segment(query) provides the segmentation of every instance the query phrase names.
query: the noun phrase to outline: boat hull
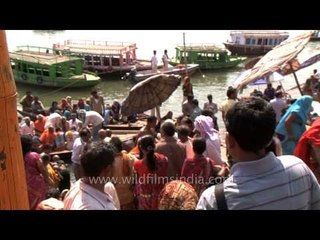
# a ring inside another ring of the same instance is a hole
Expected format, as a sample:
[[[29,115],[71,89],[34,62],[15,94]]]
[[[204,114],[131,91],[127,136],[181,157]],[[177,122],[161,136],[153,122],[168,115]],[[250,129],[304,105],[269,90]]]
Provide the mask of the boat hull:
[[[250,45],[246,45],[230,43],[224,43],[225,46],[232,54],[237,55],[252,56],[256,56],[263,55],[270,51],[273,47],[274,46],[268,46],[264,45],[260,46]]]
[[[226,69],[235,67],[246,60],[248,58],[244,57],[237,57],[227,62],[208,61],[201,61],[201,60],[194,62],[197,64],[198,64],[200,69],[205,70],[211,70]],[[180,61],[169,61],[169,64],[175,66],[182,63],[178,62]]]
[[[96,85],[100,82],[100,78],[92,75],[86,74],[69,78],[62,78],[50,79],[50,77],[26,75],[27,74],[16,72],[14,72],[14,74],[15,82],[25,84],[39,86],[47,87],[60,88],[77,88],[92,87]]]
[[[176,74],[184,76],[187,73],[188,75],[192,75],[195,71],[199,69],[199,65],[197,64],[188,64],[187,67],[187,72],[186,70],[184,65],[180,64],[175,67],[172,67],[167,70],[168,71],[159,70],[156,72],[152,72],[152,70],[144,71],[138,71],[136,75],[136,81],[139,82],[148,78],[155,75],[160,74]]]

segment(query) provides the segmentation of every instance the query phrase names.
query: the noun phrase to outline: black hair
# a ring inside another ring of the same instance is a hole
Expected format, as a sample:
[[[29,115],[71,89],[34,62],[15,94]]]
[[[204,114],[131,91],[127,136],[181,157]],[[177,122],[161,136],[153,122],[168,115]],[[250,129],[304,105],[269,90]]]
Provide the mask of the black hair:
[[[195,138],[193,141],[193,149],[194,153],[199,154],[199,155],[204,153],[203,152],[206,150],[206,141],[205,139],[200,137],[201,138]]]
[[[140,159],[144,158],[143,157],[143,153],[142,150],[143,150],[147,151],[147,155],[146,157],[147,161],[146,164],[148,168],[150,171],[154,171],[157,169],[156,162],[155,158],[154,153],[155,146],[154,139],[151,135],[146,135],[140,138],[139,137],[138,145],[140,153]]]
[[[267,147],[271,141],[274,134],[275,129],[276,125],[276,120],[275,113],[273,109],[268,103],[268,102],[260,98],[254,97],[248,99],[244,99],[237,103],[230,109],[228,111],[226,115],[226,128],[229,134],[233,136],[241,148],[246,151],[257,153],[258,151]]]
[[[23,135],[20,137],[21,143],[22,148],[23,156],[32,150],[32,137],[28,135]]]
[[[99,176],[104,169],[108,166],[113,164],[114,160],[114,154],[115,150],[113,145],[109,143],[105,143],[100,141],[98,142],[94,142],[90,144],[86,145],[86,146],[83,153],[81,157],[81,167],[85,176],[90,177],[95,177]]]
[[[186,125],[181,125],[177,127],[177,131],[178,135],[185,136],[189,136],[190,132],[190,128]]]
[[[170,136],[172,137],[174,135],[175,131],[175,127],[173,123],[168,121],[166,122],[164,122],[161,126],[162,131],[164,132],[166,136]]]
[[[50,155],[45,153],[46,154],[41,155],[41,160],[44,161],[50,161],[50,157],[51,159]]]
[[[214,116],[214,112],[210,109],[205,109],[201,111],[201,115],[212,117]]]
[[[81,137],[85,137],[89,135],[90,134],[90,130],[86,128],[82,128],[79,133],[80,138]]]
[[[237,93],[237,90],[231,86],[229,86],[226,95],[227,93],[227,97],[230,98],[232,95]]]
[[[199,105],[199,103],[197,99],[193,99],[192,101],[192,105],[193,104],[197,106]]]
[[[156,121],[158,119],[154,116],[149,116],[147,119],[147,123],[151,123]]]
[[[116,150],[119,154],[121,152],[123,148],[122,147],[122,142],[120,138],[116,136],[114,136],[110,139],[110,143],[112,143],[116,149]]]

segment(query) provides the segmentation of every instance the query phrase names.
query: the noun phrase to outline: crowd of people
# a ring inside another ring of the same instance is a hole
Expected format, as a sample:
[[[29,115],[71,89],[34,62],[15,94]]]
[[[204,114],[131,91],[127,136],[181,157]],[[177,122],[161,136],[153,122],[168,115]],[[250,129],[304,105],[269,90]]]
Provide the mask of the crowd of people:
[[[319,154],[315,148],[320,145],[316,135],[319,131],[319,121],[315,121],[310,130],[306,131],[305,124],[311,124],[310,117],[312,97],[303,96],[294,101],[285,101],[283,91],[273,89],[270,83],[264,93],[254,92],[250,97],[239,99],[236,88],[229,87],[226,92],[226,100],[219,105],[213,101],[212,93],[207,95],[208,102],[203,103],[203,109],[194,95],[190,78],[186,76],[182,87],[185,100],[181,106],[182,115],[174,120],[172,111],[159,120],[154,116],[148,117],[145,125],[136,136],[134,144],[129,148],[120,139],[103,127],[111,121],[118,121],[122,119],[119,102],[114,102],[110,108],[106,106],[103,99],[95,90],[91,92],[91,98],[72,105],[69,96],[60,103],[54,102],[48,111],[44,108],[40,101],[29,92],[21,101],[24,110],[38,115],[35,123],[27,116],[20,123],[20,132],[26,169],[30,209],[57,209],[120,210],[217,209],[320,209],[320,188],[315,174],[319,169],[313,164]],[[49,156],[51,151],[60,151],[68,148],[72,153],[72,167],[66,169],[59,159]],[[220,111],[226,131],[225,143],[227,150],[225,157],[221,151],[222,141],[216,114]],[[75,182],[70,182],[70,172],[75,178]]]

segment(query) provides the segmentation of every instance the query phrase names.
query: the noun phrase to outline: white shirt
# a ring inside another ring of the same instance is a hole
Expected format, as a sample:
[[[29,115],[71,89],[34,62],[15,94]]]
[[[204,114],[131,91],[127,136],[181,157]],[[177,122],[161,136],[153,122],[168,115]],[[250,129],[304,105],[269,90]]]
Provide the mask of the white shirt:
[[[151,60],[151,64],[153,65],[157,65],[158,64],[158,60],[156,56],[157,55],[154,55]]]
[[[112,199],[115,207],[116,207],[117,210],[120,210],[120,203],[118,195],[113,183],[111,182],[107,182],[104,187],[104,192],[108,194],[109,194],[109,197],[110,195]]]
[[[117,210],[113,203],[112,198],[108,193],[104,193],[93,187],[83,182],[83,179],[79,179],[73,186],[70,190],[65,197],[64,204],[64,209],[67,210]]]
[[[72,152],[71,160],[72,162],[80,165],[80,158],[84,148],[85,144],[85,143],[81,138],[80,136],[79,138],[75,138],[77,139],[75,140],[73,145]]]
[[[85,121],[83,127],[85,127],[89,124],[91,123],[94,127],[99,125],[100,124],[104,121],[104,119],[98,112],[94,111],[87,111],[86,114]]]
[[[45,129],[47,129],[50,125],[54,125],[52,126],[56,127],[60,124],[61,120],[61,118],[62,118],[60,114],[56,113],[51,113],[53,114],[50,114],[46,121],[45,125]]]
[[[276,121],[279,122],[281,118],[282,114],[282,110],[286,108],[287,106],[286,101],[281,98],[275,98],[270,101],[270,104],[274,110],[276,114]]]
[[[320,209],[320,188],[316,178],[312,172],[302,160],[294,156],[288,155],[277,157],[270,151],[264,158],[254,161],[242,162],[238,162],[233,165],[231,169],[231,175],[224,183],[224,191],[227,205],[229,210],[279,210]],[[217,209],[217,205],[214,192],[215,185],[205,190],[200,197],[197,208],[201,210]]]
[[[79,127],[79,123],[80,124],[83,122],[81,121],[80,120],[76,118],[74,121],[71,119],[69,121],[70,128],[75,127],[76,127],[77,131]]]
[[[20,135],[29,135],[34,136],[35,132],[34,131],[34,122],[32,121],[30,121],[30,126],[29,126],[25,123],[23,123],[20,127]]]

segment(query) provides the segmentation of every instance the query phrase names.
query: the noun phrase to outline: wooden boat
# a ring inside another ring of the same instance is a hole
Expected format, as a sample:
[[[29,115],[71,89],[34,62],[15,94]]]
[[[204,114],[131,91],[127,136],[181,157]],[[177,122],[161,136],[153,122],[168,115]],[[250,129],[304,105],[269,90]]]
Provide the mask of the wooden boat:
[[[216,45],[202,44],[203,45],[195,44],[190,44],[187,46],[180,46],[176,47],[176,55],[175,59],[170,59],[169,63],[174,66],[178,64],[185,64],[185,55],[186,57],[186,63],[192,63],[199,64],[199,69],[209,70],[218,69],[231,68],[236,66],[247,59],[246,57],[234,56],[230,55],[230,52],[223,48]]]
[[[320,30],[315,30],[311,36],[310,39],[310,41],[320,41]]]
[[[97,74],[101,75],[113,73],[124,73],[130,71],[133,66],[135,66],[137,70],[146,70],[151,69],[150,61],[146,60],[138,60],[136,56],[136,51],[137,47],[135,43],[119,42],[101,41],[79,40],[68,40],[61,44],[54,44],[53,49],[61,51],[63,55],[71,55],[80,57],[84,58],[84,68],[88,70],[97,72]]]
[[[142,71],[137,71],[134,69],[131,70],[131,72],[126,74],[124,78],[125,78],[134,83],[136,83],[158,74],[176,74],[180,75],[185,76],[186,74],[191,75],[197,70],[199,69],[199,64],[187,64],[187,68],[185,64],[179,64],[175,66],[168,67],[167,71],[162,69],[155,71],[150,70]]]
[[[68,56],[63,56],[57,52],[47,48],[28,46],[20,46],[16,52],[11,52],[9,53],[11,65],[14,76],[16,82],[33,85],[50,87],[67,88],[72,88],[91,87],[96,85],[100,82],[100,78],[94,74],[83,70],[83,61],[81,58]]]
[[[264,55],[274,47],[289,37],[289,32],[271,31],[266,30],[262,31],[257,31],[247,30],[245,31],[231,31],[230,35],[232,40],[224,43],[225,47],[233,54],[239,55],[252,56]]]

